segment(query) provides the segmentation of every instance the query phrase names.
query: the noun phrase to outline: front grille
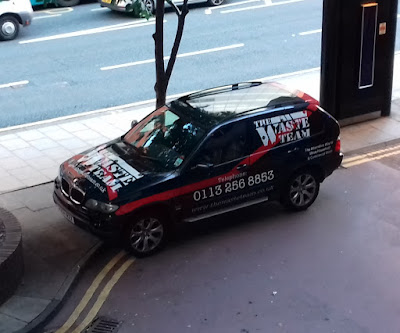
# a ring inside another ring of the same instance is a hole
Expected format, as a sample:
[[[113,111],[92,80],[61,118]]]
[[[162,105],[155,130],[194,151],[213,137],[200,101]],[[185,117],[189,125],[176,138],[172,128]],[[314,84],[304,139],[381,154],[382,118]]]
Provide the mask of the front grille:
[[[71,188],[70,195],[71,201],[72,201],[77,204],[82,204],[84,200],[85,195],[84,194],[80,189],[73,187],[75,188]]]
[[[85,197],[85,192],[81,189],[78,187],[78,183],[77,179],[75,179],[73,184],[71,184],[64,178],[62,178],[61,183],[61,190],[64,196],[68,198],[74,203],[80,206],[83,202]]]
[[[61,184],[61,189],[64,195],[68,197],[69,197],[70,187],[68,182],[63,178],[62,177]]]

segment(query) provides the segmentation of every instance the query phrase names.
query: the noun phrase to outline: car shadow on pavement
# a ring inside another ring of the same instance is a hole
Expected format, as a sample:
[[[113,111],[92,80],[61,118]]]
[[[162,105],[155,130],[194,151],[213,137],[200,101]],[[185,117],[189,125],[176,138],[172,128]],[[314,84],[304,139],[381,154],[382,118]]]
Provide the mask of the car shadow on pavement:
[[[215,235],[253,226],[258,224],[273,223],[276,219],[276,217],[288,213],[282,206],[275,202],[271,202],[244,208],[234,211],[213,217],[192,223],[182,223],[176,226],[174,232],[171,236],[168,244],[168,248],[178,247],[187,242],[209,236],[210,235]]]
[[[277,202],[269,202],[244,208],[220,215],[192,223],[183,223],[175,224],[172,228],[167,244],[161,253],[178,250],[180,247],[190,246],[191,241],[197,243],[212,237],[217,237],[224,234],[235,233],[259,226],[272,225],[278,223],[282,223],[282,220],[288,220],[292,213]],[[121,248],[121,242],[117,237],[110,239],[105,239],[104,247],[109,250]],[[149,257],[149,259],[159,254],[157,253]],[[287,214],[288,219],[284,218]]]

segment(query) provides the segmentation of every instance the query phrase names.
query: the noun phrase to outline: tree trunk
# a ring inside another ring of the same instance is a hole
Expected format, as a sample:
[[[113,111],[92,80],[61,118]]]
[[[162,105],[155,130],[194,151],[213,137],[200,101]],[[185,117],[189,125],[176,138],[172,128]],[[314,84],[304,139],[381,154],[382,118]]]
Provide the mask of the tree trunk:
[[[169,60],[168,63],[165,75],[166,76],[167,86],[169,81],[176,59],[183,33],[186,15],[188,14],[188,8],[187,4],[188,0],[184,0],[182,7],[182,11],[180,12],[177,11],[178,19],[178,23],[177,30],[173,46],[171,51],[171,55]]]
[[[175,38],[166,70],[165,69],[164,61],[163,38],[163,22],[165,5],[163,0],[156,0],[156,30],[153,36],[155,43],[155,53],[156,75],[156,83],[154,88],[156,93],[156,108],[164,106],[166,102],[166,98],[167,88],[176,59],[183,33],[185,19],[188,12],[188,8],[187,4],[188,0],[184,0],[182,8],[182,12],[171,0],[167,0],[171,5],[175,11],[178,17],[178,24]]]
[[[163,47],[163,30],[164,8],[164,0],[156,0],[156,28],[155,32],[153,36],[155,43],[155,53],[156,75],[156,82],[155,86],[156,98],[156,109],[166,104],[166,94],[167,86],[165,78],[164,54]]]

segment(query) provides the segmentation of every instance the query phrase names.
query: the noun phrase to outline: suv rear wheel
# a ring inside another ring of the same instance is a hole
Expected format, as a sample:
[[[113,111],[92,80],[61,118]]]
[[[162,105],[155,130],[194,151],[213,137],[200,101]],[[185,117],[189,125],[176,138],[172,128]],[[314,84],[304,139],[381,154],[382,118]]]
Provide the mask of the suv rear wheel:
[[[312,171],[306,170],[300,170],[292,175],[284,191],[282,200],[284,205],[288,208],[292,210],[299,211],[307,209],[315,200],[318,196],[320,183],[315,175]]]
[[[0,18],[0,40],[4,41],[8,40],[12,40],[15,39],[18,34],[19,30],[19,23],[15,17],[11,16],[5,16]]]
[[[166,235],[167,233],[165,220],[161,217],[155,214],[149,213],[140,214],[128,225],[123,236],[125,239],[125,243],[127,250],[137,257],[143,257],[148,256],[160,250],[164,246],[166,239]]]
[[[143,3],[146,10],[149,14],[154,14],[155,12],[155,8],[154,1],[152,0],[143,0]]]

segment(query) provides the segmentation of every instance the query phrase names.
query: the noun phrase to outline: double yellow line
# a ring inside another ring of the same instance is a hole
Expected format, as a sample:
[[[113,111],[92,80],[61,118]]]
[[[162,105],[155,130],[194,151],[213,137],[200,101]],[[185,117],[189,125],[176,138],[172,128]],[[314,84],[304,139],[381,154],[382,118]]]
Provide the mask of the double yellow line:
[[[122,258],[127,254],[125,251],[121,251],[111,259],[98,275],[95,278],[78,305],[63,326],[54,333],[66,333],[75,323],[80,315],[87,305],[106,276]],[[112,289],[126,270],[135,260],[134,258],[127,258],[123,264],[118,268],[102,290],[97,299],[88,313],[81,323],[71,332],[73,333],[81,333],[94,319],[107,298]]]
[[[342,163],[342,166],[346,168],[361,164],[375,160],[377,160],[395,155],[400,154],[400,145],[396,145],[396,146],[391,147],[364,154],[348,158],[345,158]]]

